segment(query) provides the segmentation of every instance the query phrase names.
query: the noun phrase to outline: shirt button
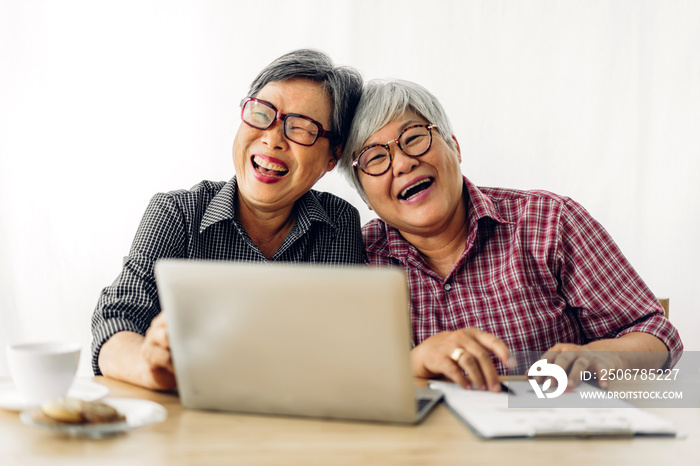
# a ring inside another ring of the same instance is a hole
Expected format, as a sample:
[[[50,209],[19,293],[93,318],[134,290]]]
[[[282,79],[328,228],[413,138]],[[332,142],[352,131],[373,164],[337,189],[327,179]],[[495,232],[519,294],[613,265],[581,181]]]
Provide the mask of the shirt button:
[[[444,290],[446,291],[450,291],[452,287],[449,283],[444,285]]]

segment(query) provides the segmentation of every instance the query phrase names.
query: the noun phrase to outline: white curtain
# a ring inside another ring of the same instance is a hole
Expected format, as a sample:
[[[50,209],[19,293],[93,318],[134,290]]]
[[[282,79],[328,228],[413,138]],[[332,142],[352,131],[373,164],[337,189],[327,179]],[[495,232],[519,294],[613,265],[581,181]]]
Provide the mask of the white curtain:
[[[0,343],[58,337],[80,340],[86,346],[80,372],[89,375],[90,318],[100,289],[115,278],[147,202],[154,192],[190,187],[202,179],[227,180],[234,174],[229,152],[238,122],[238,103],[257,72],[275,57],[297,47],[314,47],[328,52],[337,63],[355,66],[367,77],[399,77],[422,83],[440,98],[452,119],[463,154],[463,172],[479,185],[545,189],[574,197],[605,225],[655,293],[671,297],[671,316],[689,350],[700,350],[698,273],[700,224],[697,213],[700,165],[700,1],[450,1],[386,0],[229,2],[225,1],[80,1],[0,0]],[[317,186],[345,197],[359,207],[365,221],[373,217],[339,174],[332,173]],[[6,368],[4,357],[0,359],[0,376]]]

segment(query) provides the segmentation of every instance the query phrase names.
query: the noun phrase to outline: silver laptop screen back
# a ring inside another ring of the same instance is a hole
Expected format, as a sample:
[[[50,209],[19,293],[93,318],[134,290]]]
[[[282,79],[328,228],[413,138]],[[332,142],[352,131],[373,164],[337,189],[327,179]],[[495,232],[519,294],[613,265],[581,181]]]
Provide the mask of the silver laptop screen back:
[[[166,316],[179,391],[183,405],[191,408],[338,418],[406,422],[415,422],[415,398],[408,356],[411,347],[407,285],[403,272],[399,269],[229,262],[167,260],[157,262],[156,275],[161,304]]]

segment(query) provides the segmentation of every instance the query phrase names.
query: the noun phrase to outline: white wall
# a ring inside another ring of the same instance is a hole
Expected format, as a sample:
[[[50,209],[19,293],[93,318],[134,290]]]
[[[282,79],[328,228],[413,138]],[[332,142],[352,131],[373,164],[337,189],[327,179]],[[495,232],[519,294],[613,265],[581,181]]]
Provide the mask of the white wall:
[[[700,1],[462,1],[374,0],[270,2],[189,1],[0,1],[0,347],[11,341],[61,336],[79,339],[89,348],[91,314],[101,288],[114,280],[147,202],[154,192],[190,187],[201,179],[226,180],[234,174],[229,152],[238,122],[238,103],[257,71],[279,55],[297,47],[317,47],[329,53],[337,63],[355,66],[367,77],[400,77],[422,83],[440,98],[451,116],[462,149],[464,173],[480,185],[546,189],[575,197],[608,229],[654,292],[671,297],[671,313],[688,349],[700,350],[699,296],[700,224],[698,217],[700,158],[700,54]],[[361,209],[364,221],[372,217],[342,178],[332,173],[317,186],[348,198]],[[89,374],[86,353],[80,371]],[[0,358],[0,376],[6,369],[4,358]]]

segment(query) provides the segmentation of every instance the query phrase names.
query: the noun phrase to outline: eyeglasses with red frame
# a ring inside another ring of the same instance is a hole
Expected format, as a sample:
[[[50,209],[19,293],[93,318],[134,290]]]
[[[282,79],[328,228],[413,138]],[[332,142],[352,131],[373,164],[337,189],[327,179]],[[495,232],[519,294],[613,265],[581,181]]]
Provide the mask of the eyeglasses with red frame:
[[[242,121],[251,127],[262,130],[266,130],[273,126],[276,120],[281,120],[283,123],[283,131],[286,138],[302,146],[311,146],[321,137],[330,139],[335,137],[335,133],[328,131],[323,128],[322,124],[309,117],[300,114],[292,113],[284,114],[278,111],[273,104],[264,100],[251,97],[246,97],[241,103],[242,108],[241,115]]]

